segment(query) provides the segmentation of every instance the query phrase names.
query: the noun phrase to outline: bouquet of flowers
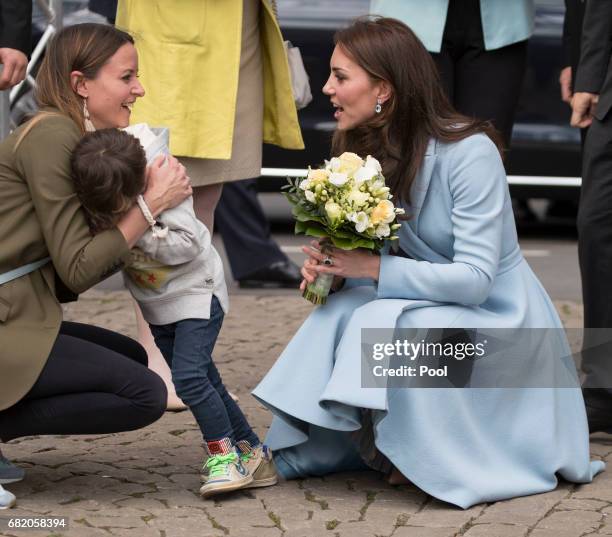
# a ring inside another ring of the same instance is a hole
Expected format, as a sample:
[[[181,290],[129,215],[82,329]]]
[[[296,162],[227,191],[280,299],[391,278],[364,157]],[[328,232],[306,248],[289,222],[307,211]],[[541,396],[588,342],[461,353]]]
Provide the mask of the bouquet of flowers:
[[[397,215],[404,214],[404,210],[394,206],[379,163],[376,159],[368,155],[365,160],[354,153],[346,152],[327,161],[321,169],[309,169],[306,180],[289,179],[289,184],[284,187],[286,196],[293,207],[292,211],[296,219],[295,232],[325,239],[320,242],[323,254],[332,246],[347,250],[362,248],[379,251],[387,240],[397,240],[396,232],[401,226],[397,221]],[[319,274],[315,282],[307,286],[303,296],[315,304],[325,304],[333,279],[333,274]]]

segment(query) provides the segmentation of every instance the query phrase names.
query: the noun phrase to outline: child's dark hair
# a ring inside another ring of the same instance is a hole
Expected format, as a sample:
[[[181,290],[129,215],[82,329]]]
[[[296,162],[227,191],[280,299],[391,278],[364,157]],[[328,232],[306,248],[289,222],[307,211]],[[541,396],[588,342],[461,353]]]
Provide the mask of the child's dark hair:
[[[121,216],[131,208],[137,197],[145,188],[146,155],[139,141],[131,135],[117,129],[102,129],[84,135],[73,151],[71,159],[72,174],[76,192],[84,208],[91,230],[96,233],[114,227]]]

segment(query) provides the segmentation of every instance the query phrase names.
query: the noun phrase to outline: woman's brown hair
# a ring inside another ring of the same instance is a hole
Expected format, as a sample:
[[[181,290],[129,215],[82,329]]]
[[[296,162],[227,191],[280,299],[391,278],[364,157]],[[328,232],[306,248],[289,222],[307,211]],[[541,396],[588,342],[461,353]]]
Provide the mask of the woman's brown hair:
[[[50,41],[36,78],[37,87],[35,93],[36,102],[40,108],[51,107],[72,119],[84,133],[83,100],[72,86],[70,75],[72,71],[81,71],[86,79],[94,79],[99,71],[120,47],[128,43],[133,44],[134,40],[130,35],[109,25],[88,23],[65,27]],[[18,144],[37,121],[49,114],[44,112],[32,118],[20,137]]]
[[[332,155],[338,155],[345,151],[351,151],[362,156],[370,154],[380,161],[389,187],[396,197],[410,203],[410,188],[422,163],[430,137],[446,142],[456,142],[476,133],[486,133],[501,151],[500,137],[490,123],[461,115],[454,109],[445,95],[434,61],[412,30],[400,21],[392,18],[366,17],[355,20],[349,27],[336,32],[334,39],[335,44],[362,68],[366,71],[373,82],[385,81],[392,89],[391,96],[383,105],[381,112],[366,122],[348,130],[335,130],[332,143]]]
[[[133,205],[138,195],[143,193],[145,188],[146,160],[145,152],[140,143],[134,136],[117,129],[102,129],[85,135],[76,146],[71,157],[71,167],[75,190],[81,202],[91,229],[95,233],[114,227],[118,221]]]

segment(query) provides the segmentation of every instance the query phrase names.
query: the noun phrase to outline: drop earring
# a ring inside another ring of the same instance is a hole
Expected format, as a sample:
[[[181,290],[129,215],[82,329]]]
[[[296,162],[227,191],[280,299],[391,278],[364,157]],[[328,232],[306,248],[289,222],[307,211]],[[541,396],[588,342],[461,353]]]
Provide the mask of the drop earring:
[[[85,100],[84,98],[83,103],[84,126],[86,132],[92,132],[96,130],[95,127],[91,121],[86,99]]]
[[[375,107],[375,113],[379,114],[382,110],[382,102],[380,98],[377,98],[377,103]]]

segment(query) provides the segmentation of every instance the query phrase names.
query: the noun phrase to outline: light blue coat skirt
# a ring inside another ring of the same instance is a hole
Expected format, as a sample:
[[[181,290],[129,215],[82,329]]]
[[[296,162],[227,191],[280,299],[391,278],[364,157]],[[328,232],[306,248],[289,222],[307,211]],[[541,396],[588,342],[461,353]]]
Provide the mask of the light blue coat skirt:
[[[476,135],[454,144],[431,143],[412,191],[411,219],[402,225],[400,245],[411,259],[382,255],[379,281],[351,280],[323,306],[314,309],[253,394],[275,414],[265,442],[273,449],[279,470],[287,479],[367,468],[355,443],[355,432],[362,428],[365,409],[372,418],[371,443],[407,478],[430,495],[465,508],[475,504],[554,490],[559,477],[584,484],[605,467],[602,461],[590,461],[588,429],[581,391],[573,381],[575,372],[561,324],[552,302],[520,253],[505,176],[497,151],[485,135]],[[497,375],[503,380],[514,374],[528,379],[532,374],[551,380],[540,387],[524,387],[519,380],[513,388],[363,388],[361,374],[362,328],[409,328],[458,327],[506,329],[557,328],[555,345],[564,352],[535,353],[520,357],[518,364],[505,359],[474,361],[474,377]]]

